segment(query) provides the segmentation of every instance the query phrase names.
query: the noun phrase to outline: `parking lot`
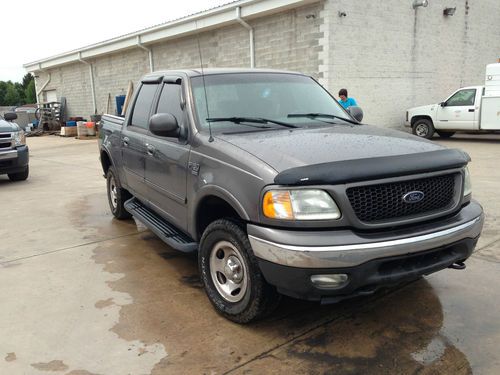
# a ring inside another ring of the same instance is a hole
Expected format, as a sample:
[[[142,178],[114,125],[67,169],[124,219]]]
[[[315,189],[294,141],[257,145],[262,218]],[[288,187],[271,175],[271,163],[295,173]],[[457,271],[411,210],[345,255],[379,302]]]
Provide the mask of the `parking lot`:
[[[372,296],[326,306],[285,298],[276,313],[266,320],[246,326],[236,325],[217,315],[206,297],[199,281],[196,258],[173,251],[145,228],[132,220],[121,222],[113,219],[109,211],[96,142],[48,136],[27,139],[31,150],[30,177],[26,182],[11,183],[6,176],[0,176],[1,217],[0,236],[0,374],[227,374],[302,373],[369,374],[500,374],[500,289],[499,181],[500,136],[457,135],[449,140],[434,140],[449,147],[462,148],[472,156],[473,196],[483,204],[487,215],[484,230],[476,251],[464,271],[446,270],[395,290],[387,290]]]

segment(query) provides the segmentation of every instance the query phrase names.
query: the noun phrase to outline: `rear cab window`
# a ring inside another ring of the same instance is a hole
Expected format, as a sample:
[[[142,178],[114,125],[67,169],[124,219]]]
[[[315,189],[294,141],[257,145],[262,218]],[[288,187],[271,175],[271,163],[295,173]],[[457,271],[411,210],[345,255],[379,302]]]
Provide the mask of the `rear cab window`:
[[[152,106],[154,102],[155,95],[158,88],[158,84],[142,84],[134,105],[132,116],[129,125],[143,129],[148,129]]]

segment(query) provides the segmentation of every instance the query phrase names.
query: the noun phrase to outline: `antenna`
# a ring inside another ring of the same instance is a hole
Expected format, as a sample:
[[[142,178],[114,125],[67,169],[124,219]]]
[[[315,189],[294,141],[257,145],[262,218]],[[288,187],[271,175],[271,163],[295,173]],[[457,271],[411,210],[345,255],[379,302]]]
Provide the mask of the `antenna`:
[[[196,36],[197,34],[197,42],[199,55],[201,70],[203,84],[205,99],[206,110],[207,114],[207,118],[210,118],[209,112],[208,99],[205,80],[202,55],[200,43],[199,33],[197,23],[197,21],[195,21],[195,26],[197,31]],[[209,142],[213,142],[214,140],[213,135],[212,137],[211,123],[212,122],[208,121],[209,133]]]

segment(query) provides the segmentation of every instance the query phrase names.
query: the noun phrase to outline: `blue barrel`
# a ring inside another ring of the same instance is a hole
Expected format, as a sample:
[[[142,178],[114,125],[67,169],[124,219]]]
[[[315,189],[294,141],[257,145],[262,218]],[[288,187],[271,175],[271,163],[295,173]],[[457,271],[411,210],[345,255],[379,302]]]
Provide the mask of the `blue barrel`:
[[[67,127],[73,127],[77,125],[76,122],[77,121],[67,121],[66,124]]]
[[[126,95],[120,95],[115,97],[116,102],[117,114],[118,115],[120,116],[122,112],[123,106],[125,102]]]

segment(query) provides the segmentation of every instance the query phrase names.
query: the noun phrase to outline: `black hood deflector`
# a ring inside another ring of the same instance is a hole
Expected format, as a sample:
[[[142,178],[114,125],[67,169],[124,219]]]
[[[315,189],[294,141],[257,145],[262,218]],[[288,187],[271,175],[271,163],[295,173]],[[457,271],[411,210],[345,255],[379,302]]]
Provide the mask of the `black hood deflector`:
[[[331,162],[293,168],[282,171],[275,177],[274,182],[280,185],[297,185],[340,184],[417,174],[464,167],[471,160],[468,154],[458,149],[445,149],[421,153],[395,156],[368,158]]]

